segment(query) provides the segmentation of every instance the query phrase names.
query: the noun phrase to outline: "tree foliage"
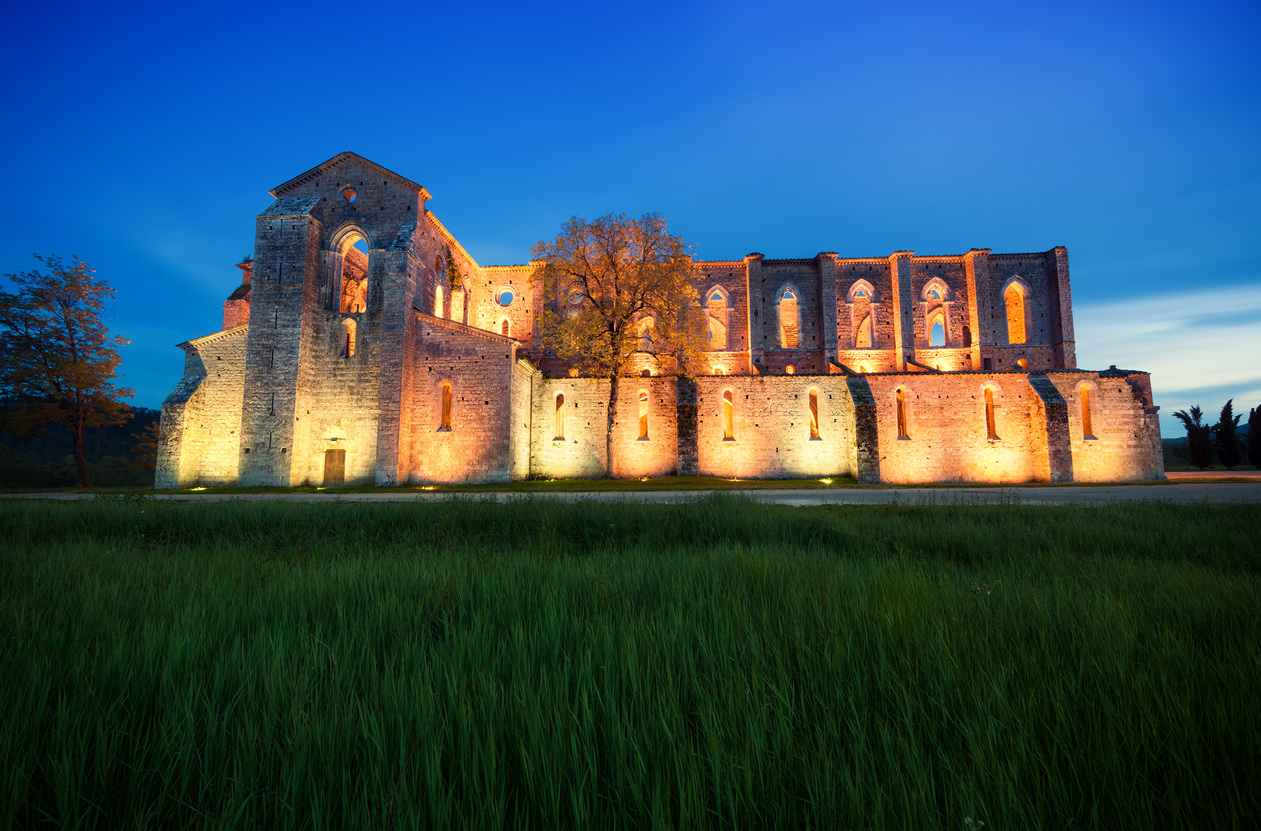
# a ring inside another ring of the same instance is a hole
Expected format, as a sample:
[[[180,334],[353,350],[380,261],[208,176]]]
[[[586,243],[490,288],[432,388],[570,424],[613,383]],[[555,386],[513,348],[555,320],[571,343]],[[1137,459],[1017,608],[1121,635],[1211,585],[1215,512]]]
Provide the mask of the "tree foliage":
[[[1261,406],[1250,410],[1248,421],[1247,456],[1249,463],[1254,467],[1261,469]]]
[[[446,246],[445,250],[446,268],[445,266],[447,283],[451,289],[462,289],[463,276],[451,252],[450,246]]]
[[[1233,399],[1227,401],[1220,413],[1219,422],[1212,427],[1215,447],[1219,460],[1228,470],[1239,464],[1242,456],[1237,430],[1240,418],[1239,414],[1234,416],[1232,408]]]
[[[1187,430],[1188,444],[1192,464],[1201,469],[1208,467],[1211,463],[1212,455],[1212,427],[1202,423],[1202,410],[1197,406],[1192,406],[1189,411],[1184,410],[1176,411],[1173,415],[1182,422]]]
[[[6,427],[17,434],[41,430],[51,423],[65,424],[74,438],[74,451],[80,487],[89,487],[87,463],[83,445],[86,428],[123,423],[130,411],[119,399],[133,397],[130,389],[115,386],[116,370],[121,360],[117,348],[127,343],[125,338],[110,336],[103,318],[106,300],[114,298],[114,290],[107,282],[97,279],[89,266],[77,257],[68,265],[59,258],[34,256],[47,269],[6,275],[17,291],[11,293],[0,289],[0,395],[10,404]]]
[[[608,214],[593,220],[571,217],[554,240],[534,245],[534,259],[545,261],[541,273],[544,307],[536,323],[545,349],[572,363],[581,374],[610,379],[606,432],[606,456],[609,476],[615,475],[612,438],[620,377],[635,353],[645,353],[661,371],[687,373],[704,347],[705,320],[691,281],[691,256],[681,237],[668,233],[662,216],[648,213],[635,220],[622,214]]]

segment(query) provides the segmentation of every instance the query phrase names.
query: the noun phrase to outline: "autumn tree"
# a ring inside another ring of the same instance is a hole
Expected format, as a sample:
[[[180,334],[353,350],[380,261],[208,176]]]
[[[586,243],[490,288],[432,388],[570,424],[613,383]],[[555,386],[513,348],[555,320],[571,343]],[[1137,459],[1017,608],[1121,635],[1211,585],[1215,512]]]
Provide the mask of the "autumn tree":
[[[129,342],[122,337],[111,337],[103,319],[105,300],[114,298],[114,288],[94,276],[94,270],[76,256],[68,266],[58,257],[35,257],[47,269],[5,275],[15,289],[13,293],[0,289],[0,397],[10,404],[6,426],[15,433],[39,432],[52,422],[65,425],[72,434],[80,487],[89,487],[84,438],[87,428],[124,423],[130,410],[119,399],[133,397],[133,390],[115,386],[115,372],[121,360],[116,348]]]
[[[1220,413],[1219,422],[1211,428],[1214,435],[1214,441],[1219,460],[1229,470],[1240,462],[1242,455],[1237,432],[1240,416],[1233,414],[1233,399],[1229,399]]]
[[[541,273],[544,308],[537,323],[544,348],[571,363],[583,375],[607,378],[610,382],[606,427],[606,474],[614,477],[613,430],[616,421],[620,376],[634,354],[646,353],[667,367],[687,375],[703,345],[704,319],[691,281],[691,256],[681,237],[668,233],[663,217],[649,213],[635,220],[622,214],[608,214],[592,221],[575,217],[566,222],[556,239],[534,245],[533,258],[544,261]]]
[[[1201,469],[1208,467],[1211,463],[1212,453],[1212,427],[1202,423],[1202,410],[1197,406],[1192,406],[1189,412],[1185,410],[1175,412],[1174,416],[1182,422],[1187,431],[1189,453],[1192,464]]]

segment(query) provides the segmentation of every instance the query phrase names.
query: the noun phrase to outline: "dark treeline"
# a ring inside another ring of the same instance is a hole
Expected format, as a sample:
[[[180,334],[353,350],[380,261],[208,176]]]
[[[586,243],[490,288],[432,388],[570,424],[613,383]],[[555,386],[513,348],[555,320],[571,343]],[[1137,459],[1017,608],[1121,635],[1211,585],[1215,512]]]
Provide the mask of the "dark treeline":
[[[1195,467],[1203,469],[1214,465],[1232,469],[1238,466],[1251,466],[1261,468],[1261,424],[1261,407],[1239,412],[1234,411],[1232,398],[1223,407],[1216,423],[1211,422],[1211,417],[1197,406],[1173,413],[1186,429],[1185,435],[1177,438],[1167,438],[1163,443],[1165,467]]]
[[[146,408],[131,408],[129,420],[120,425],[88,429],[85,436],[85,449],[92,484],[97,487],[152,486],[154,475],[153,458],[140,437],[152,430],[159,420],[159,411]],[[77,483],[72,434],[62,424],[49,424],[43,432],[19,437],[0,429],[0,488],[47,488],[72,487]],[[0,424],[5,410],[0,407]]]

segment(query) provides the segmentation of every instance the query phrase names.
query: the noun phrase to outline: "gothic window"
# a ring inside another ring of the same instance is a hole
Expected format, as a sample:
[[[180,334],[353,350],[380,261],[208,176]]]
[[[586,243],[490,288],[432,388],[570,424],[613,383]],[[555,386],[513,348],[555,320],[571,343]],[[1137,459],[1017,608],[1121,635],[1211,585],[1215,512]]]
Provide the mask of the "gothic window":
[[[972,345],[972,338],[970,326],[964,325],[962,328],[962,346],[969,349]]]
[[[810,439],[820,439],[819,426],[818,399],[818,392],[812,388],[809,392],[808,400],[810,427]]]
[[[434,313],[434,317],[443,318],[444,306],[444,289],[440,286],[435,286]]]
[[[799,333],[800,319],[798,295],[792,287],[786,287],[781,294],[778,305],[780,338],[780,349],[797,349],[799,345]]]
[[[554,430],[554,440],[563,440],[565,427],[565,412],[564,408],[565,402],[565,397],[563,393],[557,393],[555,401]]]
[[[734,441],[734,413],[733,394],[729,389],[723,393],[723,410],[724,440]]]
[[[452,392],[452,386],[450,382],[443,382],[441,386],[441,410],[439,431],[451,431]]]
[[[993,390],[987,387],[984,391],[985,405],[985,413],[987,436],[991,440],[999,438],[996,429],[995,407],[994,403]]]
[[[338,310],[342,313],[359,313],[366,310],[368,275],[368,246],[364,237],[357,230],[347,229],[337,246],[340,255],[341,283],[341,293],[337,304]]]
[[[356,347],[356,322],[353,320],[345,320],[342,324],[344,336],[344,341],[342,353],[343,357],[349,358],[354,356]]]
[[[648,352],[653,352],[654,346],[655,320],[651,317],[646,317],[639,322],[638,327],[639,351]]]
[[[896,392],[896,411],[898,435],[898,439],[909,439],[907,425],[906,406],[904,389],[898,388]]]
[[[727,298],[721,288],[716,287],[708,294],[707,303],[709,338],[709,350],[724,350],[728,348],[728,317]]]
[[[858,325],[855,347],[861,349],[872,348],[872,324],[871,315],[867,314]]]
[[[647,390],[639,390],[638,394],[639,414],[639,440],[648,440],[648,414],[649,398]]]
[[[938,312],[931,320],[930,326],[929,341],[930,347],[944,347],[946,344],[944,318],[942,314]]]
[[[506,318],[501,321],[501,334],[504,336],[510,336],[510,321]]]
[[[1016,282],[1012,282],[1004,292],[1008,334],[1008,344],[1025,344],[1027,339],[1025,304],[1025,293],[1022,286]]]

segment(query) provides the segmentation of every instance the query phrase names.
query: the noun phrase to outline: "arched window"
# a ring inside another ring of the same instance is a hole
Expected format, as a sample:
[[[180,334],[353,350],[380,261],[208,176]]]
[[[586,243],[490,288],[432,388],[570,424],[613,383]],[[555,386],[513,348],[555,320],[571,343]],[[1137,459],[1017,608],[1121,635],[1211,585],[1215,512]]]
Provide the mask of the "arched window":
[[[872,339],[872,324],[871,315],[869,314],[863,318],[858,327],[856,338],[856,348],[870,348],[873,346]]]
[[[363,235],[355,227],[348,227],[339,232],[335,237],[334,248],[340,256],[335,258],[340,271],[340,275],[335,275],[334,284],[340,278],[340,295],[337,299],[336,308],[342,313],[359,313],[366,310],[368,278],[369,247]]]
[[[501,334],[504,336],[510,336],[511,328],[509,320],[505,318],[501,322]]]
[[[716,375],[721,376],[727,374],[724,368],[720,366],[715,366],[712,372]]]
[[[781,294],[778,306],[780,337],[780,348],[785,349],[797,349],[799,345],[799,325],[800,321],[798,299],[798,295],[792,287],[786,287]]]
[[[639,415],[639,440],[648,440],[648,391],[640,389],[638,393]]]
[[[818,401],[818,391],[811,389],[808,396],[809,415],[810,427],[810,439],[820,439],[819,426]]]
[[[905,392],[903,388],[898,388],[896,392],[896,409],[898,436],[899,439],[909,439],[907,427]]]
[[[441,386],[441,405],[440,424],[439,431],[451,431],[452,392],[452,386],[450,382],[443,382]]]
[[[940,313],[932,318],[930,329],[929,343],[930,347],[944,347],[946,344],[944,318]]]
[[[729,390],[724,392],[723,397],[723,410],[724,440],[734,440],[734,416],[733,393]]]
[[[728,348],[728,309],[726,295],[720,287],[716,287],[708,293],[707,302],[707,311],[709,335],[709,350],[724,350]]]
[[[969,349],[972,345],[972,338],[970,326],[964,325],[962,328],[962,346]]]
[[[435,286],[434,311],[434,316],[440,318],[444,317],[444,289],[440,286]]]
[[[1083,434],[1083,440],[1096,440],[1093,429],[1091,407],[1092,403],[1092,392],[1090,387],[1084,386],[1080,388],[1081,415]]]
[[[555,400],[554,429],[554,440],[563,440],[565,428],[565,412],[564,407],[565,401],[565,397],[563,393],[557,393]]]
[[[795,366],[792,364],[788,364],[785,369],[786,374],[791,375],[795,374]]]
[[[999,438],[996,429],[995,407],[992,389],[987,387],[984,391],[985,405],[985,414],[987,437],[992,440]]]
[[[356,322],[350,319],[343,321],[342,325],[344,332],[344,344],[342,353],[343,357],[349,358],[354,356],[356,347]]]
[[[1007,288],[1004,293],[1009,344],[1025,344],[1027,339],[1025,304],[1025,292],[1019,283],[1013,282]]]

